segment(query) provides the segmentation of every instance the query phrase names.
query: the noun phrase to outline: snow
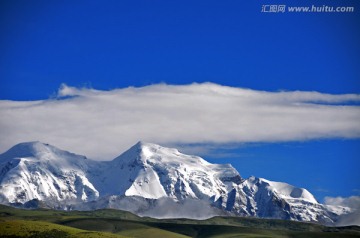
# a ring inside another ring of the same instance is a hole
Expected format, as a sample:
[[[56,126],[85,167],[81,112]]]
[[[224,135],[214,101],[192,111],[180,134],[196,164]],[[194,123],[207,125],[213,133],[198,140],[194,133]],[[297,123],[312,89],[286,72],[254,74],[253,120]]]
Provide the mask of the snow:
[[[177,149],[164,147],[151,143],[139,142],[116,158],[111,161],[102,162],[90,160],[83,156],[74,154],[40,142],[29,142],[18,144],[0,156],[0,203],[23,203],[36,199],[58,208],[71,209],[119,208],[154,217],[188,217],[195,218],[194,214],[204,215],[206,211],[193,210],[197,207],[203,209],[210,209],[208,214],[219,215],[229,214],[243,216],[250,216],[318,222],[325,224],[334,224],[340,215],[351,213],[349,209],[319,204],[311,193],[303,188],[298,188],[285,183],[271,181],[261,178],[252,177],[245,179],[229,164],[212,164],[197,156],[181,154]],[[164,208],[176,207],[178,212],[169,210]]]
[[[76,155],[65,151],[60,150],[52,146],[38,142],[30,142],[18,144],[5,153],[0,156],[0,171],[12,164],[18,164],[5,173],[1,173],[1,196],[6,200],[1,202],[22,203],[34,199],[44,200],[53,199],[60,201],[79,198],[81,200],[97,199],[99,195],[98,191],[94,187],[87,179],[85,170],[89,165],[83,156]],[[87,194],[91,194],[90,198]]]
[[[275,182],[260,178],[260,181],[268,184],[269,189],[276,193],[283,198],[289,199],[293,198],[294,199],[301,199],[315,204],[318,203],[316,199],[314,197],[310,192],[303,188],[298,188],[283,182]]]
[[[117,190],[117,194],[134,195],[149,198],[171,197],[176,200],[183,199],[187,197],[196,198],[209,198],[215,194],[219,196],[219,190],[225,192],[228,186],[221,182],[219,178],[219,171],[223,171],[228,176],[239,176],[238,172],[232,167],[227,165],[215,165],[211,164],[199,157],[182,154],[177,149],[162,147],[158,145],[144,142],[139,142],[127,151],[115,159],[111,163],[110,174],[114,174],[114,170],[118,171],[119,177],[110,179],[105,178],[103,185],[105,187],[117,187],[112,183],[119,180],[121,175],[128,178],[132,182],[127,182],[127,187]],[[221,189],[214,185],[219,185]]]
[[[167,196],[166,195],[166,193],[159,180],[159,178],[157,174],[150,168],[150,169],[140,171],[137,178],[128,190],[126,190],[125,195],[128,196],[141,196],[145,198],[156,199]]]

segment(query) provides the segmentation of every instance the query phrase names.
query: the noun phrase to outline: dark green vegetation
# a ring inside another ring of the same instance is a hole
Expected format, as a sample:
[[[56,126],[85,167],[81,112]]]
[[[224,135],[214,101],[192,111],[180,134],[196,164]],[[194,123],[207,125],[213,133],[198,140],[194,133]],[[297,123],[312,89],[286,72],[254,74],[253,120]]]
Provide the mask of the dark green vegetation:
[[[0,237],[78,237],[82,238],[103,237],[144,237],[148,238],[159,237],[251,237],[360,237],[360,227],[354,226],[333,228],[335,227],[327,227],[314,224],[289,221],[250,218],[228,217],[217,217],[203,221],[184,219],[170,219],[160,220],[149,218],[141,218],[128,212],[113,210],[101,210],[84,212],[76,211],[68,212],[42,209],[36,210],[22,210],[0,205]]]

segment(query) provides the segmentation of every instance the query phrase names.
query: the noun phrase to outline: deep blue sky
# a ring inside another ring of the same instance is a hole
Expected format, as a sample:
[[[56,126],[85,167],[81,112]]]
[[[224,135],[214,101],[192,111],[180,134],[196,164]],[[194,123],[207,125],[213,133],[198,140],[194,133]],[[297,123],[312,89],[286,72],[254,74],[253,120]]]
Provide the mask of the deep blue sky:
[[[339,140],[324,140],[303,142],[246,144],[232,150],[221,150],[217,153],[225,153],[229,155],[225,163],[231,163],[240,173],[242,177],[246,178],[250,176],[262,177],[270,180],[286,182],[299,187],[306,187],[321,203],[324,196],[345,196],[360,195],[360,175],[359,171],[360,165],[359,157],[360,153],[360,140]],[[215,153],[215,157],[205,156],[207,160],[213,163],[223,163],[224,158],[218,158]]]
[[[46,99],[56,92],[62,82],[72,86],[87,86],[106,90],[120,87],[149,85],[154,83],[183,84],[208,81],[224,85],[271,91],[282,90],[308,90],[329,93],[360,93],[360,4],[356,1],[309,1],[305,0],[267,1],[243,1],[237,0],[211,1],[27,1],[0,1],[0,99],[25,100]],[[250,154],[232,162],[244,176],[255,175],[307,187],[320,198],[327,195],[350,195],[356,193],[351,190],[360,188],[359,179],[354,168],[359,168],[359,140],[346,141],[333,140],[301,143],[252,145],[235,150],[240,154]],[[333,6],[355,6],[355,13],[260,13],[261,5],[278,3],[294,6],[328,5]],[[327,179],[339,178],[340,185],[328,185]],[[314,191],[324,189],[322,193]]]
[[[99,89],[108,89],[130,85],[139,86],[161,82],[176,84],[209,81],[232,86],[237,86],[265,90],[314,90],[332,93],[360,92],[360,26],[359,22],[360,10],[353,13],[260,13],[263,1],[213,1],[105,1],[18,1],[0,1],[0,75],[1,81],[0,98],[23,100],[44,98],[55,92],[61,83],[65,82],[74,86],[90,85]],[[357,1],[316,1],[316,5],[355,6]],[[295,6],[307,6],[315,3],[310,1],[288,1],[279,1],[279,3]],[[278,3],[274,0],[269,4]]]

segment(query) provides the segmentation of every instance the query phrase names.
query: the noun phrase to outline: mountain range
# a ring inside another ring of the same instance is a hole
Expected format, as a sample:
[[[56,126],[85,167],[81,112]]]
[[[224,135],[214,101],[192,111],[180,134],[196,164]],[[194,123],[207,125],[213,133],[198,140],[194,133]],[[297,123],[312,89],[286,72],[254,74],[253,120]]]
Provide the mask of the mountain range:
[[[327,225],[334,225],[344,215],[349,214],[353,211],[348,207],[330,206],[319,203],[309,191],[303,188],[298,188],[286,183],[270,181],[265,179],[256,177],[242,178],[238,171],[229,164],[212,164],[197,156],[185,155],[176,149],[163,147],[155,144],[139,142],[119,156],[110,161],[95,161],[82,156],[59,149],[51,145],[38,142],[27,142],[16,145],[0,156],[0,204],[29,208],[44,207],[55,209],[72,210],[92,210],[104,208],[111,208],[129,211],[141,216],[148,216],[156,218],[185,218],[204,219],[214,216],[238,216],[270,218],[320,223]]]

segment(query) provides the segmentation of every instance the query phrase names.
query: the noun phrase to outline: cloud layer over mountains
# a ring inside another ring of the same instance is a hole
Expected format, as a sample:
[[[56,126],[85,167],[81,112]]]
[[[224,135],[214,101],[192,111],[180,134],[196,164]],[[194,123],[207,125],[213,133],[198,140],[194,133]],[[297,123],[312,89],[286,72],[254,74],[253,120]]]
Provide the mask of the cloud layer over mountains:
[[[57,145],[62,148],[100,160],[110,160],[131,145],[140,140],[163,144],[212,143],[271,142],[305,140],[323,138],[360,138],[360,95],[354,94],[333,95],[314,92],[293,91],[289,92],[270,92],[222,86],[210,83],[195,84],[179,86],[160,84],[137,88],[127,88],[102,91],[86,88],[77,88],[61,85],[57,97],[39,101],[0,101],[0,152],[19,142],[37,140]]]

